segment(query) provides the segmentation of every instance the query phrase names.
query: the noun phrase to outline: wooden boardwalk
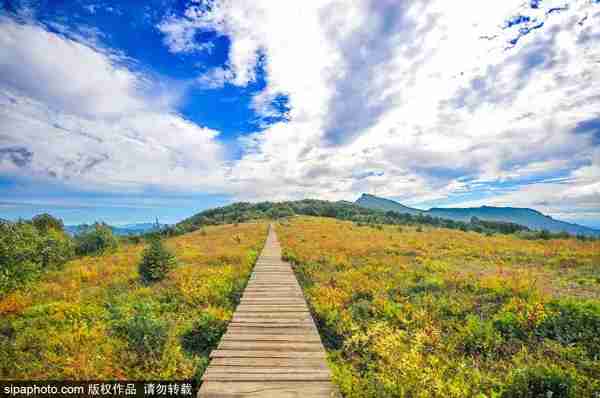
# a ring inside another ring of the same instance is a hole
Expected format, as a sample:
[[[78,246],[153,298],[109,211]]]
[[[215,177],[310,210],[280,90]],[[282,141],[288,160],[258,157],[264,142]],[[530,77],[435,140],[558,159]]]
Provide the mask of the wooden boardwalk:
[[[330,373],[325,360],[325,351],[301,290],[290,265],[282,261],[280,247],[271,225],[265,246],[259,258],[233,318],[217,349],[211,353],[211,362],[202,379],[203,384],[198,394],[199,397],[273,397],[282,398],[339,397],[338,393],[330,379]]]

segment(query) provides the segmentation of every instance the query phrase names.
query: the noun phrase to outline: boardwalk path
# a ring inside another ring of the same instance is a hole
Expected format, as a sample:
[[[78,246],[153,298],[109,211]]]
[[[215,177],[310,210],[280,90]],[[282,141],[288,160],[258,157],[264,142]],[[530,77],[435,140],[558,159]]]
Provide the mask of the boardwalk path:
[[[266,243],[231,322],[217,349],[211,353],[211,362],[203,377],[203,384],[198,397],[275,397],[279,398],[296,397],[337,397],[337,390],[330,381],[330,373],[325,360],[325,352],[300,287],[290,265],[282,261],[280,247],[272,225]]]

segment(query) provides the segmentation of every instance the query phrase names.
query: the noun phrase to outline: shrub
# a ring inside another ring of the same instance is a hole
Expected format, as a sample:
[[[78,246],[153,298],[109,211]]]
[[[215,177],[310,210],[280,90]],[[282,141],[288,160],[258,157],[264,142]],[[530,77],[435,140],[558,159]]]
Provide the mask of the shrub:
[[[139,265],[139,272],[141,277],[144,282],[152,282],[164,279],[169,271],[175,266],[175,256],[167,250],[163,245],[161,239],[154,239],[144,251],[142,255],[142,259]]]
[[[63,232],[54,228],[43,229],[43,233],[31,222],[21,222],[13,223],[6,221],[0,221],[0,293],[9,291],[30,280],[34,279],[46,268],[60,266],[73,257],[73,247],[72,240]]]
[[[355,320],[360,321],[364,321],[368,320],[374,316],[374,311],[373,306],[371,301],[366,299],[359,299],[351,304],[349,309],[352,316]]]
[[[52,267],[57,267],[62,265],[66,262],[74,257],[75,253],[75,248],[72,240],[63,232],[56,229],[48,229],[46,233],[42,238],[41,244],[39,250],[41,265],[43,268]]]
[[[502,337],[494,327],[491,322],[482,320],[478,316],[468,315],[466,319],[466,323],[459,335],[461,339],[459,346],[463,352],[471,355],[494,356],[503,341]]]
[[[32,218],[32,223],[40,232],[45,233],[52,229],[58,231],[64,231],[64,226],[62,220],[56,218],[48,214],[44,213],[36,216]]]
[[[521,322],[515,313],[507,311],[500,314],[497,317],[494,321],[494,327],[501,333],[503,337],[508,338],[516,338],[523,339],[527,338],[527,332],[522,326]]]
[[[188,353],[195,354],[208,354],[218,343],[227,327],[227,321],[217,318],[211,314],[203,313],[197,321],[193,324],[192,328],[182,335],[181,342],[183,347]]]
[[[444,288],[445,284],[444,280],[439,277],[435,276],[426,276],[418,275],[416,280],[416,284],[408,288],[407,291],[408,294],[417,294],[430,292],[432,293],[441,291]]]
[[[79,255],[99,255],[116,249],[118,245],[118,239],[114,236],[110,227],[102,223],[95,223],[91,228],[79,234],[75,237],[76,247],[76,253]]]
[[[576,381],[574,376],[556,367],[535,367],[533,368],[519,369],[513,373],[510,383],[506,390],[501,395],[502,398],[567,398],[575,397],[575,391]]]
[[[538,235],[540,239],[547,240],[549,240],[551,237],[551,235],[549,231],[545,229],[541,230],[543,231],[540,231],[539,235]]]
[[[563,344],[580,344],[585,347],[590,355],[596,360],[600,359],[600,304],[592,302],[562,301],[556,301],[548,304],[548,309],[553,313],[543,321],[536,330],[536,334],[542,337],[550,338],[558,341]]]
[[[152,308],[147,304],[142,303],[134,306],[134,315],[130,317],[116,321],[113,328],[117,335],[127,340],[130,347],[140,355],[148,355],[159,356],[162,352],[165,345],[168,334],[168,324],[163,320],[152,317]]]
[[[20,222],[16,223],[12,223],[5,221],[0,221],[0,271],[7,271],[16,269],[20,265],[27,262],[34,263],[39,263],[39,254],[38,249],[41,244],[42,239],[37,229],[29,224]]]

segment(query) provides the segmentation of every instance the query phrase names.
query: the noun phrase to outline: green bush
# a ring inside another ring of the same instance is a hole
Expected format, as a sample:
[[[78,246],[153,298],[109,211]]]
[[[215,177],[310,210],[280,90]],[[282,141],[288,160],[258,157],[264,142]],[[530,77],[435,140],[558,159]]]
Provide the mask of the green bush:
[[[227,327],[227,322],[224,320],[218,319],[211,315],[204,312],[197,321],[193,324],[192,328],[182,335],[181,342],[182,346],[188,353],[195,354],[207,354],[215,347],[216,347],[221,337],[225,332]]]
[[[148,283],[158,281],[164,279],[169,271],[175,266],[175,256],[167,250],[163,245],[161,239],[154,239],[144,251],[142,255],[142,259],[139,265],[139,272],[143,281]]]
[[[359,299],[351,304],[349,308],[353,318],[358,321],[366,321],[370,319],[374,316],[374,310],[373,305],[371,301],[366,299]]]
[[[42,233],[48,232],[49,230],[64,231],[64,225],[62,220],[56,218],[46,213],[44,213],[33,217],[31,221],[34,226]]]
[[[0,221],[0,293],[9,291],[28,281],[35,279],[45,269],[59,267],[72,258],[74,253],[72,240],[61,230],[51,227],[45,228],[42,223],[39,229],[31,222],[25,222],[21,221],[14,223],[6,221]],[[48,221],[48,216],[43,218]],[[38,218],[38,223],[42,219]]]
[[[512,374],[509,386],[500,396],[503,398],[575,398],[576,379],[573,375],[556,367],[532,367],[534,368],[519,369]]]
[[[600,360],[600,304],[595,302],[580,302],[572,300],[566,301],[555,301],[548,304],[547,307],[553,315],[546,318],[538,327],[535,332],[539,336],[556,340],[563,344],[579,344],[585,347],[591,357],[595,360]]]
[[[435,276],[429,276],[417,275],[416,279],[415,284],[407,289],[407,293],[410,295],[425,293],[433,293],[441,291],[445,286],[444,280],[439,277]]]
[[[116,249],[118,245],[118,239],[114,236],[110,227],[102,223],[95,223],[91,228],[79,234],[75,237],[76,247],[76,253],[79,255],[99,255]]]
[[[500,334],[494,327],[490,321],[485,321],[474,315],[468,315],[466,319],[466,323],[459,334],[460,338],[459,347],[464,353],[477,356],[493,356],[503,342],[503,338]]]
[[[496,330],[497,330],[507,339],[512,338],[527,339],[527,331],[523,329],[522,325],[518,318],[516,314],[512,312],[503,312],[496,316],[493,324]]]
[[[56,267],[60,266],[75,256],[75,248],[72,239],[68,237],[65,233],[55,229],[48,229],[46,234],[42,238],[39,254],[41,258],[41,264],[43,268],[52,267]]]
[[[163,351],[168,335],[168,325],[165,320],[158,319],[152,316],[152,308],[147,304],[142,303],[134,306],[134,312],[133,316],[123,319],[119,319],[114,323],[113,328],[117,335],[127,340],[130,347],[139,355],[146,355],[159,356]]]

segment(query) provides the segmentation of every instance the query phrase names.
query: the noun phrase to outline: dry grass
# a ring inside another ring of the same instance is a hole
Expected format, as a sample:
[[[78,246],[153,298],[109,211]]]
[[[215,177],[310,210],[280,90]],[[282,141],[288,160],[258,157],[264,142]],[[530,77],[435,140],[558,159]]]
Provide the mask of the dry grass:
[[[600,391],[600,339],[596,337],[600,327],[600,242],[583,242],[573,239],[541,240],[535,241],[504,235],[491,236],[438,228],[401,226],[359,227],[352,223],[322,218],[296,217],[278,226],[278,234],[286,257],[293,262],[328,349],[335,380],[347,397],[447,397],[538,396],[530,392],[538,386],[543,389],[555,381],[559,384],[572,385],[567,392],[553,391],[553,398],[587,396]]]

